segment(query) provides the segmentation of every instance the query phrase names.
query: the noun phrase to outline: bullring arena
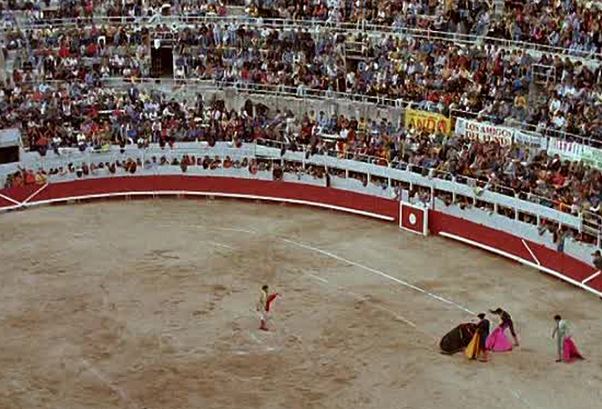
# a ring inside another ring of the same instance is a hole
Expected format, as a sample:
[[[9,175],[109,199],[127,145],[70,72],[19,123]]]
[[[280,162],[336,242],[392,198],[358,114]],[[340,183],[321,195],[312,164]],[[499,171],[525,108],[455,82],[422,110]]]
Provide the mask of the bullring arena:
[[[514,262],[438,237],[421,237],[376,220],[326,210],[243,201],[157,199],[144,201],[106,202],[32,209],[0,215],[0,258],[2,265],[0,340],[0,407],[5,408],[458,408],[597,408],[602,397],[599,386],[602,381],[600,299]],[[461,354],[447,356],[439,354],[439,338],[458,323],[475,319],[471,313],[504,306],[514,314],[522,346],[509,353],[494,355],[489,363],[469,361]],[[569,365],[555,363],[551,316],[560,311],[575,324],[576,339],[588,360]],[[276,302],[270,332],[259,331],[254,309],[257,290],[265,282],[283,295]]]
[[[585,1],[447,0],[9,0],[0,6],[0,409],[596,409],[602,406],[602,320],[602,34],[602,3]]]

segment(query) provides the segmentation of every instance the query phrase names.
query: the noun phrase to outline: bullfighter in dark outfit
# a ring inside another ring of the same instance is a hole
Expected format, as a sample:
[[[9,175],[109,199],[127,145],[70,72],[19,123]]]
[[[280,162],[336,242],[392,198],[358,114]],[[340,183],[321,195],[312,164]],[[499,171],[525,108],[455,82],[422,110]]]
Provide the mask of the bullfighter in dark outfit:
[[[474,336],[472,340],[468,346],[465,351],[465,355],[470,359],[478,359],[483,362],[488,362],[488,353],[486,347],[486,340],[489,335],[490,327],[490,322],[486,319],[486,315],[484,313],[480,313],[477,317],[481,320],[477,324],[477,328]]]
[[[503,331],[509,328],[514,341],[514,346],[519,346],[518,338],[516,333],[511,315],[506,311],[499,307],[494,310],[490,310],[491,313],[499,316],[501,320],[500,328],[501,327]]]
[[[477,316],[480,320],[477,326],[477,330],[480,336],[479,339],[479,353],[477,357],[482,354],[482,358],[478,359],[483,362],[488,362],[488,352],[486,348],[486,341],[489,335],[490,331],[490,321],[486,317],[485,313],[481,313]]]

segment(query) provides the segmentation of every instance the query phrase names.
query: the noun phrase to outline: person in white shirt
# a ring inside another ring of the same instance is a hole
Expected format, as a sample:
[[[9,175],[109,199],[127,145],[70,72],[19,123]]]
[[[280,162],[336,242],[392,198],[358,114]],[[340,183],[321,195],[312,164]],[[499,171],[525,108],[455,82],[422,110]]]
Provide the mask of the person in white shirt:
[[[567,320],[562,319],[560,315],[556,315],[554,318],[556,325],[554,329],[552,334],[552,338],[556,338],[557,342],[557,352],[558,356],[556,362],[562,362],[563,358],[563,353],[564,339],[570,335]]]
[[[268,289],[269,289],[268,285],[263,285],[261,289],[259,298],[256,305],[256,309],[259,314],[260,318],[260,330],[268,331],[267,323],[268,319],[268,309],[267,304],[269,295],[268,294]]]

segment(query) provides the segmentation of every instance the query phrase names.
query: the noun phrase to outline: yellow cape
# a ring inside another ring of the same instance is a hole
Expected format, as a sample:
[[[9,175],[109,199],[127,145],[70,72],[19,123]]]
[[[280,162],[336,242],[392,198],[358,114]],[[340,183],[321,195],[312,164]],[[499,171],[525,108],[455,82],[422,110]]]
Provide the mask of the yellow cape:
[[[478,355],[480,348],[480,335],[478,331],[477,331],[473,337],[471,341],[467,347],[466,346],[465,353],[466,357],[470,359],[476,359]]]

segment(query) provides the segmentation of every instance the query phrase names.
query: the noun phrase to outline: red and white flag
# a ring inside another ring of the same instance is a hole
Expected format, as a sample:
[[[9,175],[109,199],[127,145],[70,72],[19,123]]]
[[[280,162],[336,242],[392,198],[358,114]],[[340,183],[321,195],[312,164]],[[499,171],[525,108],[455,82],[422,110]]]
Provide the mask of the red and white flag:
[[[401,228],[420,234],[427,235],[427,209],[422,207],[414,206],[403,203],[401,205],[400,226]]]

